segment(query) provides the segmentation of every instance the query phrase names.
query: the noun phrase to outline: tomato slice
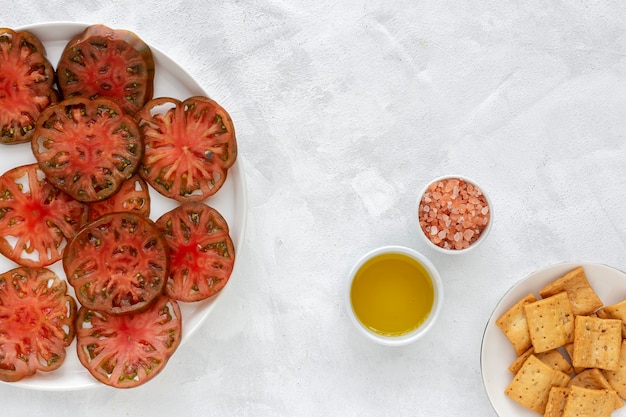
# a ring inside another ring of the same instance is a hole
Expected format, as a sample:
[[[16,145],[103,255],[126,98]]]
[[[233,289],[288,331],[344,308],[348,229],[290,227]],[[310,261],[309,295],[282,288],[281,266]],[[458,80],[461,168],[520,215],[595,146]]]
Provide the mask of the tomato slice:
[[[81,307],[76,321],[77,329],[77,351],[80,362],[94,377],[105,384],[117,388],[132,388],[145,383],[155,377],[163,368],[180,343],[182,335],[182,322],[180,309],[176,301],[161,295],[149,309],[141,313],[122,316],[115,316]]]
[[[87,221],[88,207],[62,192],[51,184],[35,163],[11,169],[0,176],[0,253],[22,266],[41,267],[49,265],[61,259],[62,252],[67,243]]]
[[[105,200],[89,204],[89,221],[93,221],[105,214],[121,211],[130,211],[148,217],[150,213],[150,197],[147,183],[137,174],[122,183],[119,190],[112,196]]]
[[[182,102],[172,98],[157,98],[148,102],[136,117],[144,136],[145,152],[139,172],[153,188],[165,196],[182,202],[204,200],[218,191],[226,180],[228,168],[234,164],[237,156],[237,146],[233,122],[227,112],[216,102],[206,97],[195,96]]]
[[[155,298],[162,294],[168,274],[168,254],[166,244],[154,222],[143,216],[129,212],[117,212],[105,215],[84,227],[70,242],[65,250],[63,258],[63,267],[69,283],[74,287],[78,301],[87,308],[114,314],[127,314],[147,309]]]
[[[0,28],[0,143],[12,144],[29,141],[37,118],[42,111],[52,103],[58,101],[58,94],[53,87],[54,79],[54,69],[46,57],[46,50],[40,41],[31,33],[24,31],[16,31],[6,28]]]
[[[203,203],[197,202],[189,202],[181,205],[161,216],[156,223],[164,235],[170,250],[170,276],[166,284],[166,293],[171,297],[181,301],[198,301],[212,296],[219,292],[227,283],[234,267],[235,255],[234,246],[230,236],[228,224],[218,211]]]
[[[99,201],[113,195],[125,180],[131,177],[137,169],[143,154],[143,142],[137,125],[131,117],[125,114],[119,106],[109,99],[90,100],[79,97],[62,101],[47,108],[39,117],[31,143],[33,152],[41,168],[52,183],[78,200],[85,202]]]
[[[109,97],[116,101],[130,116],[134,115],[153,96],[155,64],[152,53],[148,45],[134,33],[127,30],[113,29],[103,25],[91,25],[80,34],[70,40],[62,52],[57,68],[58,83],[62,96],[66,98],[77,96],[88,98]]]
[[[51,371],[60,367],[66,358],[66,348],[72,342],[75,332],[74,322],[77,306],[75,301],[67,292],[67,284],[53,272],[44,268],[18,267],[0,275],[0,381],[13,382],[35,374],[38,371]]]

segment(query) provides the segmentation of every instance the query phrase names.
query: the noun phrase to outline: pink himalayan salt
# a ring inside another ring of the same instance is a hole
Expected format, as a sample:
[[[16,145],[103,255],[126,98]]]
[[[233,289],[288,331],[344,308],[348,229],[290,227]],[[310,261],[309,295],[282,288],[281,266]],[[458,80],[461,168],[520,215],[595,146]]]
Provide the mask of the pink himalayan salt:
[[[449,178],[434,182],[428,186],[420,202],[418,213],[420,226],[428,238],[436,245],[445,249],[458,250],[466,248],[478,239],[490,220],[490,212],[487,200],[479,188],[458,178]]]

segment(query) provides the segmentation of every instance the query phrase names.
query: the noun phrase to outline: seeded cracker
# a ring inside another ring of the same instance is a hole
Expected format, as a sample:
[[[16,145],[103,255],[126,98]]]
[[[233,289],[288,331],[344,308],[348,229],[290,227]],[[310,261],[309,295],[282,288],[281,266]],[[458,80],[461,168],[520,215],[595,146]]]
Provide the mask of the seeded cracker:
[[[518,356],[525,352],[529,348],[531,347],[531,342],[526,318],[523,306],[526,304],[534,302],[538,299],[532,294],[529,294],[519,301],[499,318],[497,319],[496,324],[503,332],[512,344]]]
[[[610,417],[614,407],[614,399],[610,392],[603,390],[597,390],[589,389],[577,386],[572,386],[568,395],[564,410],[563,417]]]
[[[613,319],[605,319],[583,316],[577,316],[575,322],[575,336],[572,363],[574,367],[597,368],[608,370],[614,370],[618,369],[621,349],[621,321]]]
[[[556,349],[540,353],[535,353],[534,348],[531,347],[521,355],[509,366],[508,370],[513,374],[517,373],[525,361],[532,353],[539,359],[550,366],[554,369],[561,371],[569,375],[575,372],[570,363],[559,350]]]
[[[573,342],[565,345],[564,348],[569,358],[571,364],[571,359],[573,356],[573,352],[574,346]],[[583,367],[574,367],[573,365],[574,371],[577,374],[585,370],[585,368]]]
[[[536,356],[543,362],[547,364],[553,368],[553,369],[558,370],[570,375],[574,372],[574,370],[570,363],[563,355],[559,350],[555,349],[540,353],[536,353]]]
[[[535,352],[539,353],[558,348],[574,340],[574,315],[566,292],[562,292],[555,295],[524,305],[524,309],[526,316],[530,337]]]
[[[620,356],[618,366],[615,370],[610,370],[604,371],[604,374],[612,388],[617,392],[620,397],[626,399],[626,339],[621,342]]]
[[[541,297],[546,298],[554,295],[563,291],[567,292],[572,308],[574,315],[587,315],[593,312],[600,307],[602,307],[603,303],[590,285],[582,267],[577,267],[560,278],[544,287],[540,292]]]
[[[534,411],[540,414],[544,414],[550,391],[553,386],[565,387],[571,378],[565,373],[553,369],[548,365],[542,362],[532,354],[524,363],[521,369],[515,376],[505,391],[506,395],[521,405]]]
[[[584,388],[600,390],[607,390],[614,398],[614,409],[621,408],[624,404],[615,389],[610,384],[601,370],[596,368],[589,368],[579,373],[570,380],[568,387],[576,385]]]
[[[575,385],[590,389],[612,389],[602,371],[596,368],[588,368],[572,377],[568,385],[569,386]]]
[[[521,368],[524,363],[531,355],[535,354],[534,349],[531,347],[524,352],[520,355],[512,362],[508,368],[509,372],[510,372],[515,375]]]
[[[569,388],[557,387],[551,387],[547,403],[545,408],[544,417],[562,417],[569,391]]]
[[[597,310],[597,316],[601,318],[605,318],[616,319],[622,320],[622,337],[626,339],[626,299],[620,302],[609,306],[606,306]]]

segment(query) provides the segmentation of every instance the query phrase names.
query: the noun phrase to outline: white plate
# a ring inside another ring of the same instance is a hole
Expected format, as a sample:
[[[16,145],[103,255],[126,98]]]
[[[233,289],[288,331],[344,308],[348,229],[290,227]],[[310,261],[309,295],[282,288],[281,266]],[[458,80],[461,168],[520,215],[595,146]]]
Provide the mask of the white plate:
[[[626,274],[619,270],[602,264],[586,262],[568,262],[553,265],[533,273],[513,286],[502,298],[493,312],[487,325],[483,337],[481,355],[481,368],[484,385],[490,401],[497,414],[501,417],[537,417],[536,413],[521,406],[506,396],[504,392],[514,376],[507,369],[516,358],[515,352],[511,344],[504,334],[495,324],[496,320],[517,302],[527,294],[532,293],[539,297],[538,293],[541,288],[578,266],[582,266],[590,284],[605,305],[610,305],[626,299]],[[626,409],[621,409],[613,412],[612,417],[621,417],[626,416]]]
[[[241,255],[246,224],[247,202],[244,173],[241,161],[237,161],[229,170],[226,182],[216,194],[208,199],[206,203],[219,211],[228,223],[238,259]],[[101,385],[83,367],[77,359],[75,341],[68,349],[66,362],[58,370],[48,373],[39,372],[34,376],[10,385],[39,390],[77,390]],[[182,99],[195,95],[210,95],[183,69],[159,50],[151,47],[156,67],[154,97],[166,96]],[[20,27],[15,30],[29,30],[41,40],[46,48],[47,56],[55,69],[64,47],[69,40],[84,30],[87,25],[78,23],[53,22]],[[180,303],[183,316],[183,334],[182,343],[184,343],[210,313],[223,293],[218,293],[214,298],[196,303]],[[1,145],[0,174],[14,167],[36,162],[28,143],[11,145]],[[156,219],[162,214],[176,206],[175,202],[162,196],[151,189],[151,218]],[[0,272],[5,272],[18,265],[0,255]],[[57,262],[49,268],[64,278],[61,262]],[[237,279],[237,261],[230,279]]]

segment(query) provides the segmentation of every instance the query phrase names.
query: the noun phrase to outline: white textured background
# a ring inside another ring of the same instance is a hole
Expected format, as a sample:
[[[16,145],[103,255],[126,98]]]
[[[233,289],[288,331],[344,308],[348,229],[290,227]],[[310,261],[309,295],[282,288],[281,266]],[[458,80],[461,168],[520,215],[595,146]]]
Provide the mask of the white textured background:
[[[3,2],[0,25],[9,27],[62,20],[104,24],[133,31],[177,61],[232,115],[237,128],[241,162],[245,163],[249,208],[246,238],[238,272],[223,299],[198,332],[176,354],[158,379],[140,388],[124,391],[102,388],[74,393],[36,392],[0,384],[1,416],[56,416],[494,416],[482,385],[479,355],[483,329],[496,302],[511,285],[538,268],[566,260],[589,260],[626,268],[626,5],[621,1],[494,1],[489,5],[475,1],[270,0],[212,1],[82,1],[48,0],[44,2]],[[421,250],[435,262],[445,283],[446,301],[438,326],[423,340],[407,348],[391,349],[371,344],[350,327],[342,297],[343,281],[352,264],[367,250],[386,244],[401,244]],[[418,192],[431,178],[453,172],[475,178],[492,195],[496,222],[488,241],[474,253],[459,257],[443,256],[425,248],[418,238],[414,212]]]

